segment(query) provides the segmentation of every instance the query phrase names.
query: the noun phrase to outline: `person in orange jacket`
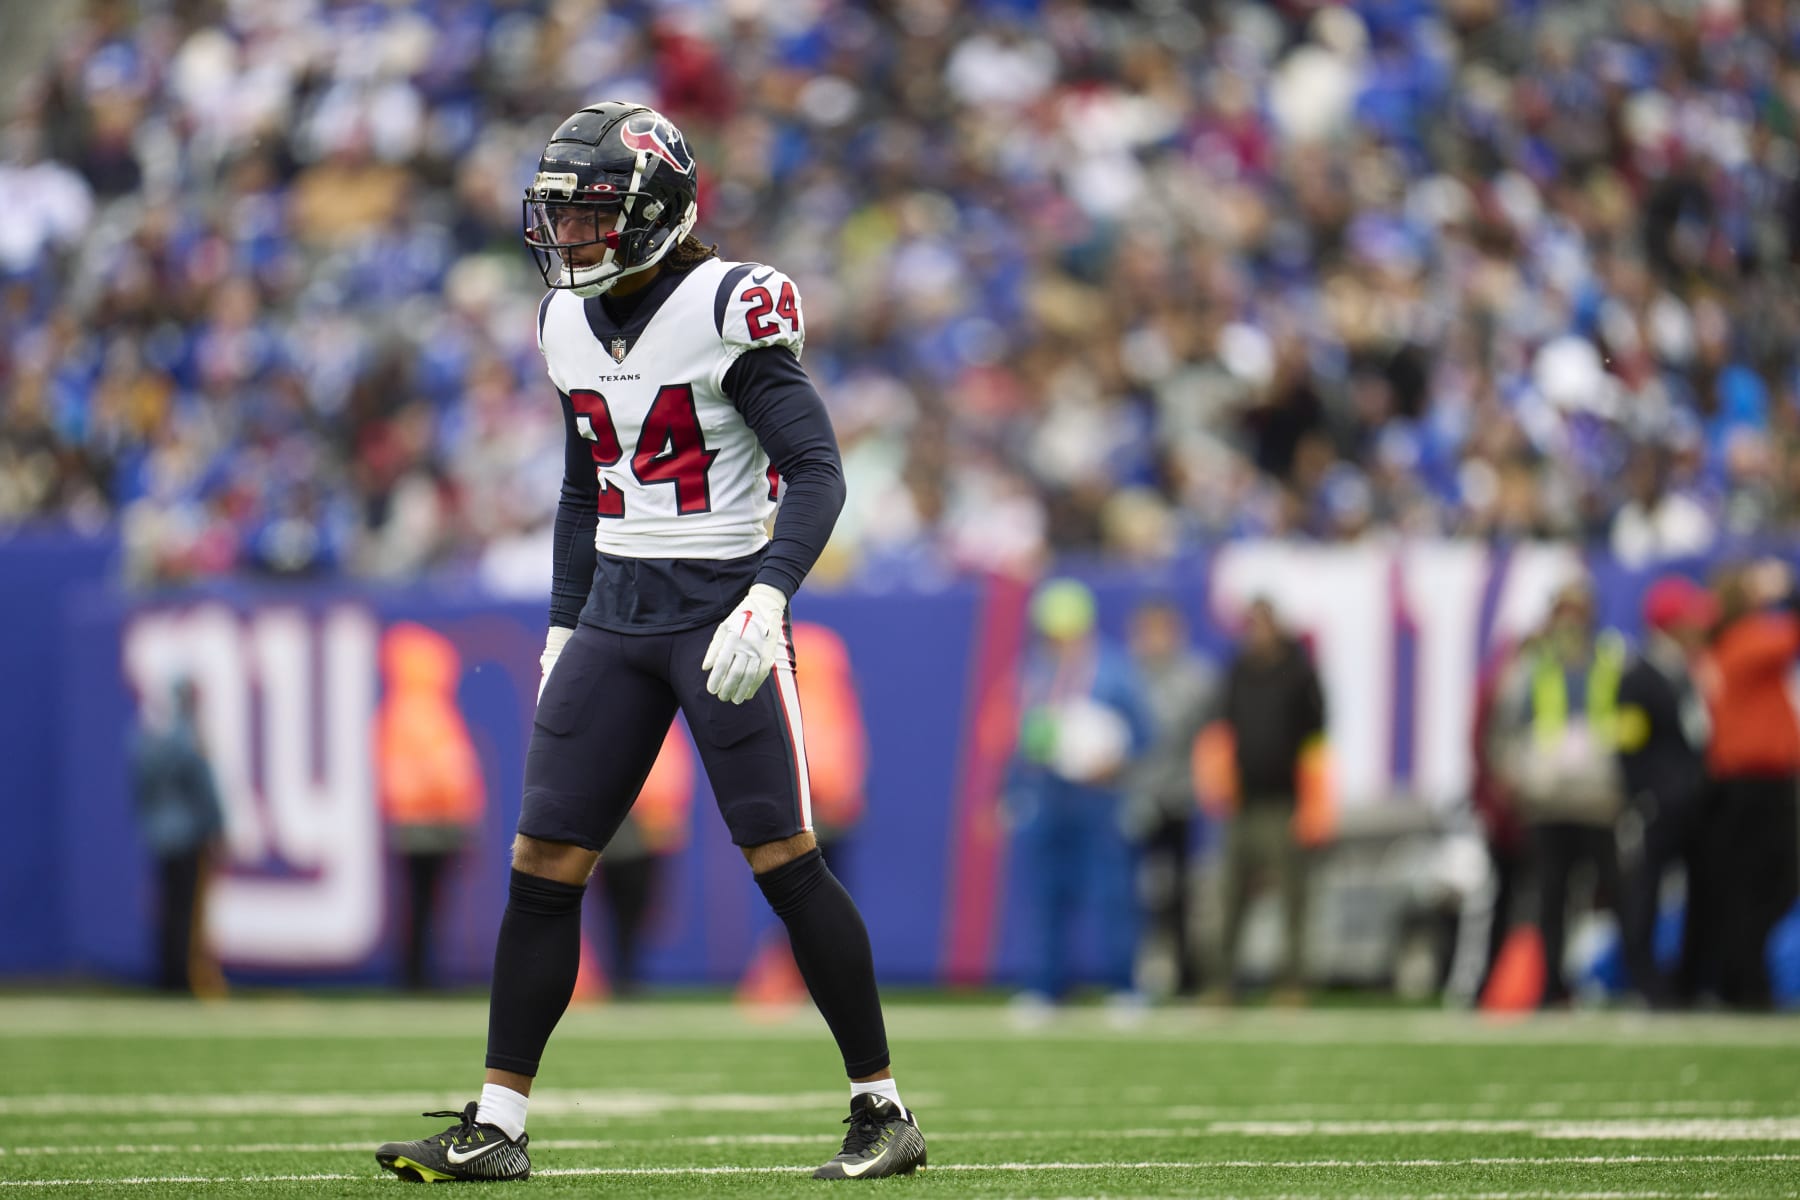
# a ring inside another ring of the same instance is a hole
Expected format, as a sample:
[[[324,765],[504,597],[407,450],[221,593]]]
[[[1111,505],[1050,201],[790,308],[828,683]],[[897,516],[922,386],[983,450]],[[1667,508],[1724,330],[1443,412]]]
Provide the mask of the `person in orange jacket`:
[[[479,762],[455,697],[461,663],[453,644],[441,634],[417,623],[399,623],[390,628],[381,641],[381,660],[386,692],[376,718],[375,753],[379,797],[391,844],[403,861],[408,886],[402,976],[406,988],[422,989],[430,983],[429,951],[446,868],[468,842],[482,815],[486,796]]]
[[[807,665],[802,677],[797,675],[800,704],[806,716],[805,738],[815,827],[822,851],[835,875],[844,880],[843,841],[860,821],[865,810],[868,757],[867,736],[847,646],[840,635],[822,624],[796,621],[792,630],[796,657]]]
[[[845,852],[849,836],[865,812],[868,762],[867,735],[848,650],[843,638],[828,626],[796,620],[791,628],[795,657],[805,668],[794,673],[804,722],[803,730],[815,835],[830,871],[849,888],[850,882]],[[752,1003],[794,1004],[806,1000],[807,993],[784,933],[778,930],[755,954],[739,985],[739,998]]]
[[[1800,726],[1787,686],[1800,650],[1800,597],[1788,564],[1770,559],[1724,571],[1717,584],[1720,618],[1707,652],[1705,676],[1713,730],[1706,757],[1714,793],[1702,819],[1702,856],[1712,917],[1707,927],[1695,931],[1709,950],[1720,1000],[1735,1007],[1766,1008],[1772,998],[1764,951],[1770,934],[1800,894],[1800,815],[1796,811],[1796,788],[1800,778]]]

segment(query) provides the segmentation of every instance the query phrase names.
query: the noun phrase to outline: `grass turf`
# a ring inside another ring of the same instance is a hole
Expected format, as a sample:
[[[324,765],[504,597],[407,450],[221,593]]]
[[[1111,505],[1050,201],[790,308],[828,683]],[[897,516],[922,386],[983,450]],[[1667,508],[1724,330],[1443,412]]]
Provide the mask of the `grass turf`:
[[[1072,1009],[1044,1030],[1021,1032],[998,1006],[916,1003],[889,1008],[900,1082],[930,1141],[932,1166],[923,1176],[875,1183],[813,1184],[805,1172],[835,1151],[846,1096],[830,1039],[811,1010],[755,1019],[728,1004],[670,1001],[573,1009],[554,1038],[532,1107],[533,1195],[788,1196],[811,1189],[876,1187],[882,1195],[1531,1197],[1800,1196],[1800,1024],[1791,1020],[1573,1015],[1504,1023],[1434,1012],[1156,1010],[1133,1029],[1113,1028],[1102,1009]],[[207,1005],[125,998],[14,996],[0,1001],[0,1196],[184,1197],[361,1196],[403,1186],[374,1167],[374,1145],[441,1129],[417,1112],[460,1107],[477,1089],[486,1018],[481,1002],[271,998]]]

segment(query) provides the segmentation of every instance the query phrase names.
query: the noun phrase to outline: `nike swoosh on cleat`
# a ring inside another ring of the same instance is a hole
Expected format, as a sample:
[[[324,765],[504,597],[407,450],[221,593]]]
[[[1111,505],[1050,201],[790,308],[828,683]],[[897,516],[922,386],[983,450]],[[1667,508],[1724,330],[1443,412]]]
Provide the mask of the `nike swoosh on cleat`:
[[[877,1164],[883,1161],[892,1147],[884,1148],[881,1154],[857,1164],[843,1163],[842,1168],[847,1177],[856,1178],[861,1176]]]
[[[506,1143],[497,1141],[479,1148],[472,1153],[460,1156],[455,1147],[446,1147],[445,1156],[447,1161],[453,1165],[464,1165],[493,1152],[503,1147]]]

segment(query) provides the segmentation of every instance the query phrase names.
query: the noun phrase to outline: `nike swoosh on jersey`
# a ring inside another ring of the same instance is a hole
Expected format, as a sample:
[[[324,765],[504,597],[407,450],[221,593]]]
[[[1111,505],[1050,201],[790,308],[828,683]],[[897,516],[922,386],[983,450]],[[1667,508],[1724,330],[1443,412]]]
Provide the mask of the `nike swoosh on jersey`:
[[[774,269],[770,268],[765,270],[761,275],[752,274],[749,278],[749,282],[753,284],[759,284],[771,277]]]
[[[472,1161],[497,1150],[504,1146],[505,1142],[497,1141],[477,1148],[473,1153],[459,1155],[458,1150],[454,1146],[446,1148],[446,1158],[452,1165],[464,1165]]]

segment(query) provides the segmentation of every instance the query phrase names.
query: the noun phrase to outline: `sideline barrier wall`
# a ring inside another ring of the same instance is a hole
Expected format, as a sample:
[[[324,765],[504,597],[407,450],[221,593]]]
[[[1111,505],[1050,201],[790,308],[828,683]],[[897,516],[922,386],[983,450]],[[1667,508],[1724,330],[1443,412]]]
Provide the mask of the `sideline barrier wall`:
[[[234,977],[287,982],[380,983],[394,978],[400,894],[375,803],[370,726],[382,693],[377,653],[384,631],[399,621],[421,622],[450,638],[463,659],[456,696],[479,756],[488,799],[481,832],[449,881],[437,952],[441,975],[456,983],[485,979],[501,909],[546,608],[423,587],[387,591],[339,583],[279,587],[230,584],[176,595],[127,596],[100,582],[106,547],[0,542],[0,629],[10,761],[0,768],[0,817],[19,834],[0,847],[0,896],[21,919],[0,940],[0,977],[146,978],[152,888],[129,802],[126,745],[140,690],[152,695],[178,670],[202,686],[203,724],[228,807],[231,866],[216,890],[210,931]],[[1027,637],[1025,585],[985,579],[930,593],[804,591],[794,614],[836,628],[850,651],[871,742],[867,816],[848,844],[846,874],[866,913],[883,978],[892,983],[976,983],[1014,979],[1024,946],[997,787],[1014,718],[1011,689]],[[1467,793],[1469,713],[1478,666],[1496,645],[1530,627],[1581,558],[1567,546],[1373,542],[1337,547],[1244,541],[1156,570],[1073,570],[1096,587],[1104,629],[1119,635],[1133,604],[1150,595],[1173,596],[1187,611],[1200,648],[1222,657],[1237,615],[1252,596],[1265,593],[1311,643],[1326,685],[1340,803],[1348,810],[1383,804],[1402,794],[1451,812]],[[650,983],[733,983],[772,920],[717,817],[700,775],[691,844],[676,860],[645,951]],[[1634,634],[1645,574],[1590,559],[1602,621]]]

